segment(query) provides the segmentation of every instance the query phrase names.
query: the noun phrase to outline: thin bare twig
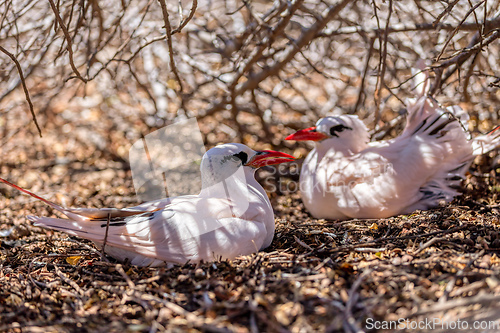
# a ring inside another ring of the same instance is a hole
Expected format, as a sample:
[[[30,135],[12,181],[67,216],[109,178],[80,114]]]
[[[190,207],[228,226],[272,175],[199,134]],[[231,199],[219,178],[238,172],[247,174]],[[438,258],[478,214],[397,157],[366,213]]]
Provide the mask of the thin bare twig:
[[[72,39],[68,31],[64,22],[60,16],[59,12],[54,3],[53,0],[49,0],[50,5],[56,17],[58,23],[63,31],[66,40],[68,53],[69,53],[69,60],[71,67],[77,78],[78,78],[85,83],[88,81],[84,78],[82,76],[76,67],[74,63],[73,56],[72,43]]]
[[[440,24],[436,27],[430,23],[416,24],[410,24],[400,23],[389,27],[388,29],[382,28],[374,28],[370,29],[362,26],[349,26],[340,28],[334,31],[322,32],[318,37],[331,37],[336,36],[358,34],[373,37],[378,36],[386,31],[390,34],[404,33],[409,32],[440,31],[477,31],[478,27],[477,23],[465,23],[457,26],[450,24]],[[486,31],[490,24],[495,22],[491,20],[486,20],[480,23],[481,25],[486,27]]]
[[[106,259],[105,247],[107,243],[107,240],[109,228],[111,216],[111,213],[108,213],[106,226],[104,239],[103,242],[101,252],[101,256],[103,260],[104,261],[108,262],[107,257]]]
[[[482,47],[487,46],[500,37],[500,29],[496,29],[486,38],[479,44],[478,42],[479,36],[478,32],[473,37],[471,42],[468,47],[460,51],[460,53],[454,57],[436,66],[432,66],[432,67],[436,74],[436,78],[430,90],[430,94],[433,96],[446,80],[454,74],[454,72],[458,70],[462,64],[466,61]],[[449,69],[443,74],[443,69],[447,68]],[[453,66],[450,68],[447,67]]]
[[[275,29],[273,29],[272,34],[268,36],[264,42],[260,44],[258,48],[257,48],[252,52],[252,56],[246,61],[240,67],[237,73],[233,79],[230,85],[230,90],[234,90],[240,80],[241,77],[249,72],[252,67],[262,56],[267,47],[270,47],[273,43],[280,35],[285,29],[289,23],[292,18],[294,13],[300,8],[300,6],[304,0],[298,0],[286,10],[286,14],[277,25]],[[283,7],[282,10],[285,11],[286,7]]]
[[[462,20],[451,34],[445,43],[436,59],[436,61],[439,61],[444,53],[448,45],[451,41],[457,32],[459,27],[464,23],[467,18],[471,13],[475,13],[475,9],[481,5],[483,2],[484,4],[484,0],[479,2],[474,6],[473,6],[463,18]]]
[[[29,107],[33,120],[37,129],[39,133],[40,137],[42,137],[42,133],[35,114],[33,105],[30,96],[29,91],[27,87],[22,69],[22,68],[16,57],[11,53],[1,46],[0,47],[0,51],[7,55],[15,64],[18,71],[19,75],[22,85]]]
[[[116,269],[119,273],[125,280],[130,288],[134,289],[135,288],[135,284],[134,283],[126,273],[124,270],[122,265],[121,264],[117,264],[115,267]]]
[[[291,61],[300,50],[312,41],[322,29],[350,3],[357,0],[344,0],[333,6],[331,6],[327,13],[323,18],[312,25],[308,30],[304,31],[297,41],[288,53],[284,56],[282,61],[278,62],[272,66],[261,71],[254,75],[250,75],[247,81],[237,87],[236,92],[237,95],[241,95],[242,93],[255,88],[265,79],[278,73],[285,65]]]
[[[301,240],[295,235],[294,234],[294,238],[297,243],[303,247],[310,251],[313,251],[313,248],[312,248],[307,244]]]
[[[449,4],[447,8],[439,14],[432,24],[432,26],[436,27],[444,16],[449,13],[450,13],[453,8],[460,0],[454,0],[453,2]]]
[[[357,291],[363,281],[368,275],[372,273],[372,269],[367,269],[358,277],[351,287],[349,291],[349,298],[345,306],[344,313],[343,325],[346,332],[359,333],[365,332],[359,328],[353,315],[352,310],[357,301],[359,295]]]
[[[263,132],[264,130],[265,136],[264,140],[270,142],[271,140],[272,134],[266,123],[264,119],[264,113],[259,106],[256,96],[255,89],[251,90],[251,94],[252,102],[254,106],[256,113],[259,118],[261,125]]]
[[[54,264],[54,267],[57,275],[66,283],[72,287],[77,291],[80,296],[84,296],[85,293],[80,287],[77,283],[68,277],[60,270],[58,266]]]
[[[180,32],[189,22],[193,17],[197,8],[198,3],[197,0],[193,0],[192,6],[188,17],[184,20],[183,20],[179,26],[179,27],[172,31],[172,35]]]
[[[387,66],[387,56],[388,34],[388,30],[392,13],[393,7],[392,0],[389,0],[389,9],[386,22],[386,26],[384,32],[384,36],[383,41],[379,38],[381,46],[379,67],[380,71],[379,75],[377,78],[377,87],[375,91],[375,102],[376,106],[375,113],[375,125],[377,125],[380,119],[381,114],[380,105],[382,97],[382,89],[385,88],[385,74]],[[375,1],[374,3],[374,8],[376,8]],[[375,13],[376,16],[376,9],[374,9]]]
[[[370,59],[371,59],[373,53],[374,47],[375,38],[371,38],[370,40],[370,44],[367,55],[365,63],[365,67],[364,69],[362,78],[359,89],[358,96],[355,106],[352,113],[354,114],[357,112],[364,94],[364,90],[366,78],[369,68]]]
[[[425,243],[421,246],[419,248],[413,255],[415,255],[415,256],[421,252],[425,249],[433,245],[442,241],[446,241],[446,238],[444,237],[433,237],[432,239]]]
[[[170,67],[179,85],[179,90],[178,92],[182,102],[183,98],[182,95],[183,93],[183,84],[181,79],[178,73],[177,68],[175,63],[173,46],[172,41],[172,32],[171,25],[169,19],[169,14],[166,5],[165,0],[158,0],[160,4],[165,25],[166,33],[166,37],[169,50]]]

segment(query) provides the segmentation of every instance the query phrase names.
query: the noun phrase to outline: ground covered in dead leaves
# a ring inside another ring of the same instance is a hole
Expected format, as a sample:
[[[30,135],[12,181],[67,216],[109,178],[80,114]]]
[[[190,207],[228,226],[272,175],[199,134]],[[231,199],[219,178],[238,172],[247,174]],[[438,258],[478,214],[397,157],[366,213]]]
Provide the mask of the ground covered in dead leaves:
[[[435,317],[451,325],[467,323],[469,330],[475,322],[489,326],[489,332],[499,331],[494,321],[498,319],[500,294],[500,246],[498,188],[494,158],[480,160],[482,167],[475,166],[465,185],[465,194],[450,204],[430,211],[380,220],[354,220],[339,222],[312,219],[305,211],[297,193],[271,193],[276,213],[276,235],[271,247],[261,253],[233,260],[157,269],[122,265],[102,256],[90,242],[32,226],[24,219],[27,214],[52,215],[51,209],[5,186],[1,187],[0,210],[0,331],[19,332],[77,331],[108,332],[143,332],[196,330],[222,332],[299,332],[326,331],[332,332],[381,331],[395,331],[395,327],[383,327],[391,321],[410,331],[450,331],[446,325],[415,327]],[[125,164],[104,152],[90,166],[68,156],[69,160],[63,164],[43,159],[30,163],[32,170],[20,163],[4,163],[2,170],[10,179],[68,206],[121,207],[133,204],[135,199],[130,174]],[[279,180],[285,185],[296,181],[297,175],[285,172]]]

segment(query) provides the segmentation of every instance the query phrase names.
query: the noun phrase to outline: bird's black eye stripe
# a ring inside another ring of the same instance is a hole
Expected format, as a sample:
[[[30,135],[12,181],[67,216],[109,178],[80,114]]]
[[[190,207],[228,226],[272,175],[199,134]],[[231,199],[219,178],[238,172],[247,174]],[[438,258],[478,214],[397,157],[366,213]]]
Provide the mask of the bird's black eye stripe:
[[[341,124],[339,125],[337,125],[330,128],[330,135],[338,137],[337,132],[339,132],[339,133],[347,129],[348,130],[352,130],[352,128]]]
[[[239,153],[232,155],[234,156],[241,160],[243,165],[247,163],[248,157],[247,153],[243,152],[239,152]]]

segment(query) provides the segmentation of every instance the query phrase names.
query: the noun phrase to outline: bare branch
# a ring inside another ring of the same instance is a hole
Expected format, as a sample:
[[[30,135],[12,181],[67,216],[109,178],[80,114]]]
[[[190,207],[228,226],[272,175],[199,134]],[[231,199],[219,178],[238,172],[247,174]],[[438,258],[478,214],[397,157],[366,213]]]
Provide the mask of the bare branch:
[[[36,127],[39,133],[40,137],[42,137],[42,134],[41,129],[36,118],[33,105],[30,96],[25,80],[21,65],[20,64],[16,57],[11,53],[1,46],[0,47],[0,51],[7,55],[15,64],[17,68],[22,85],[29,107],[32,117]]]
[[[479,34],[474,35],[469,47],[463,50],[457,55],[451,59],[444,62],[439,65],[432,67],[436,74],[436,79],[432,87],[431,86],[430,94],[435,94],[442,84],[458,70],[462,64],[470,58],[474,54],[475,54],[481,50],[481,47],[487,46],[500,37],[500,29],[498,30],[494,30],[488,37],[484,39],[482,43],[478,42]],[[443,69],[450,67],[447,71],[443,75]]]
[[[189,22],[193,17],[196,11],[196,10],[198,4],[197,0],[193,0],[192,7],[190,11],[189,16],[184,20],[182,22],[179,26],[179,27],[172,31],[172,35],[180,32]]]
[[[366,78],[368,71],[369,67],[369,63],[373,53],[375,40],[376,39],[372,38],[370,40],[370,44],[367,55],[365,65],[361,82],[359,89],[358,96],[357,100],[352,113],[354,114],[357,112],[364,94],[364,90]]]
[[[59,12],[54,3],[53,0],[49,0],[50,5],[56,17],[58,23],[63,31],[66,40],[69,59],[71,67],[77,78],[78,78],[86,84],[87,80],[81,76],[80,72],[79,72],[74,63],[73,56],[72,43],[72,39],[61,17],[60,16]]]
[[[389,0],[389,9],[386,22],[386,28],[385,26],[383,44],[381,40],[381,48],[380,52],[381,52],[380,58],[379,67],[380,72],[377,78],[377,87],[375,91],[375,102],[376,106],[375,113],[375,125],[377,125],[380,119],[380,112],[381,114],[380,106],[382,90],[385,86],[385,81],[384,81],[387,64],[387,55],[388,33],[388,29],[393,8],[392,7],[392,0]],[[376,8],[375,4],[373,8]]]
[[[237,94],[239,95],[246,91],[257,88],[258,84],[267,78],[274,75],[295,57],[295,56],[300,50],[311,42],[315,37],[335,16],[339,14],[341,10],[351,2],[355,1],[357,0],[344,0],[334,6],[331,6],[326,15],[322,19],[314,24],[307,30],[303,32],[301,36],[294,45],[289,52],[285,55],[283,60],[270,67],[263,70],[256,74],[250,76],[247,81],[240,85],[236,90]]]
[[[442,12],[437,17],[432,24],[432,26],[437,27],[439,23],[445,15],[449,14],[455,6],[459,1],[460,0],[454,0],[453,2],[449,4],[447,8]]]
[[[183,99],[182,95],[183,93],[183,86],[182,81],[178,73],[175,62],[174,57],[174,52],[172,42],[172,31],[169,19],[169,14],[166,5],[165,0],[158,0],[160,4],[162,11],[164,21],[165,25],[167,44],[168,44],[169,52],[170,63],[171,69],[179,85],[179,95],[182,101]]]
[[[474,6],[474,7],[470,9],[468,13],[464,16],[462,20],[457,27],[451,34],[445,43],[439,55],[437,56],[436,61],[438,61],[440,60],[448,45],[453,38],[457,32],[459,27],[464,23],[467,18],[471,13],[475,13],[475,9],[479,7],[483,2],[484,4],[484,0],[479,2]]]

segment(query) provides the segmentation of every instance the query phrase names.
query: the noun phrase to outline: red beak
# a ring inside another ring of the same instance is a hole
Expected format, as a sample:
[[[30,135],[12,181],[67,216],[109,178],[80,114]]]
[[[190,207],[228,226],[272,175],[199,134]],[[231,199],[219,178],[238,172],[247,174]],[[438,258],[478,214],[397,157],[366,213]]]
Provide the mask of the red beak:
[[[278,164],[291,161],[296,159],[294,157],[288,154],[280,152],[269,150],[262,151],[258,151],[256,155],[245,165],[250,166],[257,168],[268,165]]]
[[[326,134],[319,132],[316,131],[316,127],[311,127],[309,128],[303,129],[296,132],[286,137],[285,140],[306,141],[320,141],[329,137]]]

